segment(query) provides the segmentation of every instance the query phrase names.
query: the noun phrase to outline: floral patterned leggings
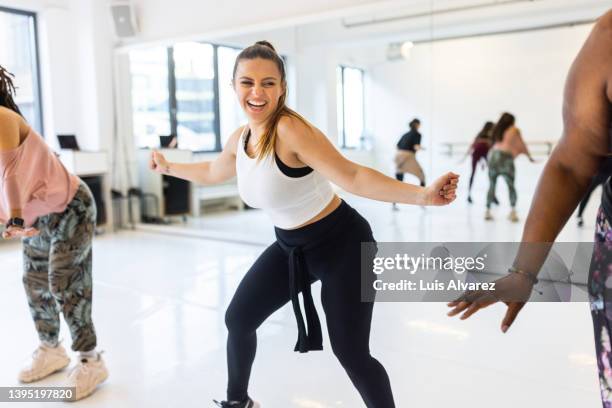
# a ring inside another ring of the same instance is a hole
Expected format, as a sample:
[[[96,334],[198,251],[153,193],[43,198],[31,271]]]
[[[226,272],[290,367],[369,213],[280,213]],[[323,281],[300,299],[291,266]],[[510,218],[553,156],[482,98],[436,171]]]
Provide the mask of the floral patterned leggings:
[[[92,319],[92,240],[95,227],[96,208],[92,193],[82,181],[79,189],[63,213],[54,213],[38,218],[34,225],[40,232],[37,236],[23,239],[23,249],[24,271],[23,280],[30,310],[40,341],[52,344],[57,343],[60,330],[60,322],[59,315],[61,311],[70,330],[72,341],[72,350],[77,351],[90,351],[96,347],[96,335]]]
[[[588,285],[594,330],[597,362],[598,367],[602,402],[604,408],[612,408],[612,355],[611,336],[612,308],[612,287],[606,287],[606,281],[612,277],[612,227],[604,211],[600,208],[597,218],[594,248],[591,261]]]

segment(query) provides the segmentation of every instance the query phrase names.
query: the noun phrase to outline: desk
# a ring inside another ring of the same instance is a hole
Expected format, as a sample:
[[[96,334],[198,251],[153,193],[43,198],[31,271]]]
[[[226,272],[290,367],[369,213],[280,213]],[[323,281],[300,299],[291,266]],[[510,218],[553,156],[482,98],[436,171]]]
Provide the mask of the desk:
[[[60,160],[69,172],[76,175],[86,182],[92,191],[96,204],[98,210],[97,225],[101,226],[105,225],[112,230],[113,229],[109,175],[108,157],[106,152],[86,152],[71,150],[60,150],[59,156]]]

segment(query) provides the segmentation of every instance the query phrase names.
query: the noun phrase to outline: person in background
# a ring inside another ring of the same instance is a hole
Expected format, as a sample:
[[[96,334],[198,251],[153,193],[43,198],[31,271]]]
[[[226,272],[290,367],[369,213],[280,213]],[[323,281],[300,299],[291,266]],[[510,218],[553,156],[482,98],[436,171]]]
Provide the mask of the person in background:
[[[469,149],[466,156],[471,155],[472,163],[471,172],[468,189],[468,202],[472,203],[471,191],[476,169],[479,162],[483,161],[483,170],[487,159],[488,153],[492,144],[492,132],[494,125],[492,121],[487,121],[481,131],[477,135]]]
[[[495,200],[495,189],[498,176],[502,176],[506,182],[509,192],[511,211],[508,217],[511,222],[518,222],[519,220],[516,210],[517,195],[514,182],[515,180],[515,170],[514,159],[521,154],[526,154],[530,161],[535,162],[523,141],[520,130],[515,125],[515,117],[511,114],[506,112],[502,114],[499,120],[492,130],[493,144],[488,162],[489,168],[489,177],[490,183],[488,192],[486,205],[485,220],[494,220],[490,210],[491,206]]]
[[[395,156],[396,178],[399,181],[403,181],[405,172],[411,174],[418,178],[421,186],[425,186],[425,176],[422,168],[416,158],[416,152],[421,149],[421,144],[422,136],[419,130],[421,123],[418,118],[414,118],[409,124],[410,130],[401,137],[397,144],[397,152]],[[396,203],[393,203],[393,209],[398,210]]]

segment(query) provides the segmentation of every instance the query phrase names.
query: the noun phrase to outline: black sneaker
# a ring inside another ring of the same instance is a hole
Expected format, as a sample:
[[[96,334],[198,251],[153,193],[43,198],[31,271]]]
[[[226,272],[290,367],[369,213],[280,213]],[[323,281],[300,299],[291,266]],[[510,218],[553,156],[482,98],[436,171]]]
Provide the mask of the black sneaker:
[[[469,195],[467,199],[468,203],[472,204],[473,202],[471,196],[470,197]]]
[[[583,219],[582,217],[578,217],[578,221],[577,223],[578,227],[583,227],[584,223]]]
[[[260,404],[247,397],[248,398],[244,401],[240,402],[232,401],[231,402],[227,401],[223,401],[219,402],[215,400],[212,401],[219,407],[222,408],[261,408]]]

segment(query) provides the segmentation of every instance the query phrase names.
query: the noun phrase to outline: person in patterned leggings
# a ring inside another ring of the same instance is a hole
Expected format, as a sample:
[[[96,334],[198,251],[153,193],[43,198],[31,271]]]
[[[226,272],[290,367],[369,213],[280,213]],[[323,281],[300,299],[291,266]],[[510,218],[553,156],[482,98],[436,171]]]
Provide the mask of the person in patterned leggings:
[[[59,341],[61,311],[70,330],[73,351],[80,353],[78,362],[70,372],[66,385],[75,389],[72,399],[81,399],[91,394],[108,376],[108,370],[96,349],[97,339],[92,317],[92,240],[95,227],[96,207],[92,194],[84,182],[67,171],[39,134],[28,125],[14,101],[13,76],[0,66],[0,223],[6,226],[2,234],[3,239],[23,238],[24,285],[31,314],[41,343],[17,378],[22,382],[30,383],[40,380],[68,366],[71,361]]]
[[[517,195],[514,183],[515,177],[515,170],[514,159],[521,154],[526,154],[530,161],[535,162],[523,141],[520,130],[515,125],[515,117],[511,114],[506,112],[502,114],[492,131],[492,135],[494,144],[490,151],[488,160],[490,185],[487,196],[485,220],[494,220],[490,211],[491,205],[496,201],[495,194],[497,179],[500,175],[504,179],[508,187],[511,210],[508,218],[513,222],[518,222],[519,218],[516,212]]]

